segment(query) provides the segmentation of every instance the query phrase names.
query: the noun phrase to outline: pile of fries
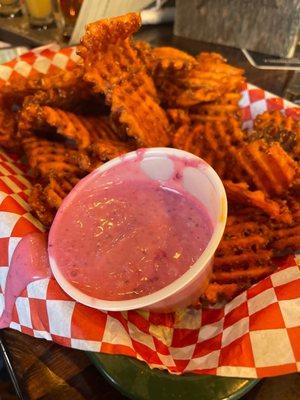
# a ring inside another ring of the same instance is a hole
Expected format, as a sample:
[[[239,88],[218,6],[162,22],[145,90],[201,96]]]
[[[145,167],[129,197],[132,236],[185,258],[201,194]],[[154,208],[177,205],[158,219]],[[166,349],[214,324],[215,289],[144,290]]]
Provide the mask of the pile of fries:
[[[131,38],[141,25],[140,15],[133,13],[123,16],[89,24],[77,52],[82,59],[73,70],[26,79],[15,80],[2,88],[0,96],[0,145],[7,149],[25,154],[30,167],[33,185],[29,200],[33,212],[45,226],[50,227],[56,212],[65,197],[80,179],[106,161],[140,147],[171,146],[191,152],[207,161],[217,172],[223,181],[229,201],[229,215],[224,237],[217,251],[211,282],[201,301],[212,303],[229,300],[246,288],[274,271],[273,258],[300,249],[300,208],[299,204],[300,180],[300,123],[278,112],[266,112],[255,119],[253,131],[242,130],[239,104],[241,87],[245,80],[242,70],[229,65],[218,53],[201,53],[195,57],[171,47],[154,48],[144,42],[136,42]]]

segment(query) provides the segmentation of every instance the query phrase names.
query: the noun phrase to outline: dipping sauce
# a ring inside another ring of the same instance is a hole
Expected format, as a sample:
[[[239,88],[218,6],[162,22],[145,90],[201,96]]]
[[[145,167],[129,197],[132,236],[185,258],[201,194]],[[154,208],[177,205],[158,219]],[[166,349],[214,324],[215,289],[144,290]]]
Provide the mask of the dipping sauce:
[[[33,232],[22,238],[18,244],[13,254],[5,284],[4,299],[4,303],[5,307],[0,319],[0,329],[10,326],[13,310],[17,297],[19,297],[26,288],[28,284],[34,281],[51,277],[51,271],[47,251],[47,235],[43,233]]]
[[[119,165],[101,176],[96,176],[80,190],[73,189],[70,201],[59,210],[50,232],[48,248],[49,254],[55,261],[60,271],[69,282],[83,293],[102,300],[125,300],[148,295],[168,285],[185,273],[197,260],[206,247],[212,235],[212,224],[206,210],[199,201],[185,191],[179,189],[179,185],[175,182],[178,176],[174,177],[174,187],[164,185],[160,182],[152,179],[141,173],[125,180],[118,173]],[[127,169],[130,173],[130,164],[135,161],[124,161],[129,164]]]

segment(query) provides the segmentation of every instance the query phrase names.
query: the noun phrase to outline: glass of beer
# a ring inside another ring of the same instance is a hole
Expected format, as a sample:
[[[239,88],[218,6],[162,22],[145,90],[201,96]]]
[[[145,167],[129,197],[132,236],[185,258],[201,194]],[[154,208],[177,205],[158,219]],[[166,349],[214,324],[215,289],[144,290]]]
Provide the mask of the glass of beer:
[[[30,26],[34,28],[45,29],[55,24],[54,21],[54,17],[52,0],[25,0],[25,4],[29,20]]]
[[[72,34],[81,6],[83,2],[83,0],[59,0],[60,8],[63,19],[63,26],[64,24],[63,35],[67,38],[69,38]]]

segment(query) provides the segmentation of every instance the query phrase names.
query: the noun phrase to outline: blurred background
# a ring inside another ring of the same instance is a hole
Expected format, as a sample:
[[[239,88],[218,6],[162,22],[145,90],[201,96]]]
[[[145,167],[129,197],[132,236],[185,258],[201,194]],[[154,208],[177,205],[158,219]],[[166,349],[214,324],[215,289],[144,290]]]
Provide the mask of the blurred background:
[[[142,15],[143,25],[168,25],[172,27],[173,34],[179,37],[241,49],[243,56],[254,68],[275,70],[300,71],[300,61],[299,31],[300,23],[300,0],[215,0],[196,0],[190,1],[180,0],[39,0],[0,0],[0,63],[4,63],[25,52],[30,48],[55,42],[62,46],[77,45],[87,23],[103,18],[111,17],[133,11],[141,11]],[[300,86],[299,73],[289,74],[284,96],[297,103],[300,101]]]

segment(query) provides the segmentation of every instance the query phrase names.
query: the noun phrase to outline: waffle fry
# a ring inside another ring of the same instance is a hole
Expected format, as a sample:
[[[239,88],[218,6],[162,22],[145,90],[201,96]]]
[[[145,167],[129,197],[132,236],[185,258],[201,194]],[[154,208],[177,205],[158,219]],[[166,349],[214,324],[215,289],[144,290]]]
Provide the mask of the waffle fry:
[[[58,89],[53,88],[46,91],[36,91],[33,95],[25,97],[24,101],[20,107],[25,107],[29,104],[36,104],[42,106],[49,106],[53,108],[58,108],[65,111],[70,111],[76,114],[91,116],[105,115],[109,115],[109,110],[105,103],[104,97],[102,95],[90,93],[92,94],[88,97],[84,96],[77,96],[76,89],[74,87],[74,91],[70,91]]]
[[[78,152],[78,154],[73,159],[75,163],[83,174],[87,174],[91,172],[95,169],[102,164],[102,161],[90,154],[86,151],[80,151],[82,152]]]
[[[18,123],[18,136],[22,138],[25,137],[31,137],[34,132],[33,126],[34,127],[35,126],[38,130],[43,124],[44,123],[39,121],[43,121],[43,119],[40,112],[42,108],[35,104],[31,103],[27,104],[21,110]]]
[[[255,221],[251,214],[242,214],[229,215],[223,239],[217,250],[210,284],[202,297],[202,301],[213,303],[224,300],[229,301],[240,292],[259,280],[272,273],[276,268],[272,261],[272,251],[267,248],[270,240],[270,230],[266,225]]]
[[[56,73],[40,74],[31,78],[27,79],[20,77],[5,86],[1,89],[5,101],[11,104],[15,104],[22,106],[24,102],[51,106],[73,111],[84,112],[88,110],[88,114],[97,107],[98,110],[104,109],[104,100],[100,96],[96,96],[90,89],[89,84],[83,80],[83,75],[84,71],[82,67],[78,65],[69,71],[61,71]]]
[[[272,244],[275,250],[275,255],[279,256],[285,254],[289,253],[293,254],[295,250],[296,251],[300,251],[300,220],[289,226],[284,227],[276,229],[274,229],[274,240]]]
[[[49,182],[44,188],[43,192],[46,197],[48,205],[52,208],[56,210],[59,208],[63,200],[76,184],[80,179],[76,177],[71,175],[69,176],[67,175],[63,177],[51,176],[49,178]]]
[[[43,192],[43,188],[41,184],[34,184],[30,192],[28,202],[34,215],[36,215],[39,220],[47,227],[50,227],[55,215],[55,211],[50,208],[47,202],[46,197]]]
[[[300,198],[296,197],[291,201],[287,199],[293,215],[293,221],[289,224],[278,223],[271,226],[272,230],[272,248],[274,251],[274,255],[279,256],[285,254],[293,253],[300,250]]]
[[[85,150],[87,151],[81,151],[77,153],[75,157],[73,155],[72,161],[74,161],[82,173],[86,174],[91,172],[98,167],[104,162],[108,161],[121,155],[136,149],[136,143],[132,141],[125,142],[118,140],[102,139],[98,139]]]
[[[182,108],[188,108],[200,103],[213,101],[219,98],[223,92],[222,84],[210,78],[203,73],[196,80],[188,76],[184,78],[174,80],[173,77],[157,77],[155,81],[156,87],[159,87],[159,97],[164,107],[169,108],[173,107]],[[191,75],[192,71],[189,72]]]
[[[131,42],[130,37],[140,26],[140,15],[132,13],[125,16],[101,21],[88,25],[86,32],[78,49],[78,54],[83,58],[86,72],[84,78],[93,84],[93,90],[105,94],[107,103],[111,106],[113,118],[126,128],[127,134],[135,139],[143,146],[165,146],[169,144],[168,132],[170,128],[164,111],[156,101],[157,94],[152,80],[147,74],[144,66]]]
[[[36,77],[30,78],[25,82],[25,87],[29,88],[29,90],[34,92],[39,90],[60,89],[65,89],[78,88],[85,89],[86,94],[89,95],[88,88],[85,83],[82,79],[84,71],[82,66],[78,65],[71,70],[66,70],[60,71],[55,73],[41,74]],[[16,86],[20,88],[20,84],[18,81]],[[15,91],[18,91],[17,87]]]
[[[201,53],[197,58],[198,63],[183,77],[179,77],[177,85],[179,90],[177,94],[176,105],[183,107],[190,107],[203,102],[212,102],[217,100],[227,93],[232,93],[239,92],[244,81],[243,74],[243,70],[228,65],[224,59],[219,54],[213,53]],[[232,108],[233,104],[228,103],[227,107]],[[232,99],[227,99],[227,101],[231,100],[232,103]]]
[[[190,117],[192,121],[198,122],[222,120],[226,120],[230,116],[236,118],[239,122],[241,119],[241,114],[239,104],[239,102],[242,94],[233,92],[231,93],[225,93],[221,98],[216,100],[216,101],[198,105],[194,106],[190,111]]]
[[[36,131],[49,133],[54,132],[74,142],[77,148],[82,149],[86,148],[92,143],[99,139],[106,139],[117,140],[119,137],[114,131],[109,121],[106,117],[94,117],[80,116],[73,113],[64,111],[57,108],[53,108],[46,106],[40,106],[30,103],[27,106],[23,107],[19,122],[19,135],[22,137],[30,135],[32,131]]]
[[[240,68],[235,67],[227,63],[227,60],[223,56],[218,53],[212,52],[200,52],[196,57],[197,62],[198,60],[199,65],[198,69],[204,71],[213,71],[216,73],[226,77],[238,77],[239,79],[244,75],[244,70]],[[237,88],[240,88],[240,82],[239,80]],[[233,87],[236,88],[236,86]]]
[[[242,285],[240,282],[239,284],[235,283],[230,283],[226,284],[226,283],[221,284],[214,282],[209,284],[205,292],[201,298],[201,302],[204,303],[215,304],[219,302],[226,301],[226,302],[231,300],[247,288],[247,285]]]
[[[80,179],[72,175],[66,175],[63,177],[56,176],[54,173],[46,178],[42,183],[38,183],[34,185],[31,191],[29,198],[29,204],[31,207],[33,212],[40,220],[45,226],[49,227],[52,223],[55,216],[56,212],[60,206],[63,200],[76,184]]]
[[[142,62],[146,69],[148,73],[152,73],[154,58],[152,53],[152,49],[151,45],[147,42],[139,40],[138,41],[134,40],[132,44],[137,52],[138,57]]]
[[[196,65],[197,63],[194,57],[176,48],[172,47],[156,47],[152,48],[149,43],[142,41],[137,41],[133,43],[134,47],[137,51],[139,57],[142,61],[146,68],[148,72],[154,79],[160,75],[173,74],[179,74],[189,71],[192,67]]]
[[[159,94],[162,104],[168,108],[176,107],[189,108],[201,103],[213,102],[218,100],[215,106],[226,106],[228,111],[232,113],[232,109],[237,107],[233,99],[236,99],[235,94],[239,94],[242,85],[244,81],[243,70],[228,65],[224,59],[219,55],[215,53],[201,53],[197,58],[197,64],[193,63],[191,68],[187,69],[182,69],[180,74],[169,74],[162,70],[158,73],[153,75],[156,86],[159,90]],[[226,100],[220,103],[221,96],[225,96],[227,94]],[[217,107],[211,111],[215,113],[217,108],[220,115],[221,107]],[[206,115],[203,109],[203,115]]]
[[[62,106],[67,109],[76,107],[80,102],[84,102],[94,97],[94,96],[89,89],[89,85],[83,80],[83,75],[84,69],[80,66],[78,66],[69,71],[61,71],[54,74],[53,73],[43,74],[26,79],[20,76],[20,77],[13,80],[8,84],[1,88],[1,93],[6,103],[21,105],[26,97],[33,96],[38,92],[40,93],[35,102],[43,101],[40,104],[55,106]]]
[[[118,140],[99,140],[90,146],[90,150],[94,157],[97,156],[98,160],[107,161],[134,150],[136,149],[135,143],[116,141]]]
[[[166,114],[153,98],[146,93],[143,87],[143,77],[138,72],[132,80],[125,80],[113,88],[111,94],[111,110],[114,117],[118,120],[119,124],[125,126],[127,131],[127,135],[134,138],[141,146],[152,147],[167,146],[170,141],[169,134],[170,128]]]
[[[0,145],[7,149],[13,150],[19,145],[16,141],[17,124],[16,115],[15,113],[5,106],[1,98],[0,99]]]
[[[249,186],[245,183],[235,183],[231,181],[225,180],[223,182],[227,195],[228,199],[233,203],[246,206],[251,206],[260,210],[271,217],[275,220],[290,223],[292,222],[292,216],[289,209],[283,202],[271,200],[261,191],[250,191]]]
[[[222,257],[226,255],[230,256],[233,254],[241,255],[241,250],[248,250],[252,253],[265,248],[269,242],[270,230],[267,226],[258,221],[253,218],[253,212],[252,215],[237,212],[233,215],[229,215],[228,218],[224,236],[217,251],[217,256],[220,257],[219,264],[220,266],[227,262]]]
[[[290,116],[283,115],[280,111],[276,110],[271,112],[265,112],[257,116],[254,122],[254,134],[258,138],[262,138],[270,142],[274,141],[278,141],[285,150],[295,155],[297,159],[300,159],[300,122],[295,120]]]
[[[206,61],[203,64],[203,56],[207,57],[204,52],[198,59],[198,65],[189,74],[186,81],[189,87],[199,90],[202,88],[205,94],[204,101],[214,100],[221,95],[227,92],[239,91],[244,80],[242,76],[242,71],[230,66],[224,61],[223,61],[216,65],[222,66],[218,69],[217,69],[213,59],[210,62]],[[211,96],[207,97],[208,89],[216,89],[217,86],[219,90],[219,96],[216,97],[216,94],[211,94]]]
[[[235,283],[240,281],[244,283],[245,282],[249,282],[249,285],[258,281],[271,274],[275,269],[273,264],[265,266],[251,267],[251,269],[242,269],[244,268],[228,271],[217,271],[212,274],[211,280],[220,284],[223,283]],[[264,259],[260,253],[257,257],[260,261]],[[272,252],[267,252],[268,259],[270,259],[272,255]]]
[[[172,74],[184,71],[188,71],[192,69],[197,63],[194,57],[176,48],[172,47],[156,47],[152,49],[151,54],[153,59],[152,64],[152,75],[167,74]]]
[[[191,122],[189,114],[184,110],[182,109],[167,109],[166,111],[170,124],[175,128],[173,129],[177,129],[184,125],[189,126]]]
[[[264,140],[258,140],[242,147],[237,153],[237,163],[235,171],[238,179],[247,181],[250,185],[254,185],[257,189],[261,190],[266,194],[270,196],[275,195],[281,195],[288,190],[292,183],[296,173],[296,163],[282,148],[278,142],[268,145]]]
[[[131,43],[130,36],[138,30],[141,24],[140,14],[132,13],[124,16],[109,19],[105,19],[87,25],[85,33],[81,41],[81,45],[77,49],[78,54],[83,58],[85,71],[84,76],[85,81],[93,83],[93,91],[105,93],[121,81],[127,78],[129,74],[134,73],[143,69],[143,65],[137,55],[137,52]]]
[[[241,97],[240,90],[244,81],[243,74],[243,70],[230,66],[218,53],[200,53],[197,59],[199,63],[198,70],[202,72],[213,71],[215,78],[223,82],[224,86],[226,86],[225,92],[215,100],[207,103],[194,106],[191,110],[191,119],[195,121],[206,121],[226,119],[230,116],[234,117],[239,121],[241,118],[239,103]],[[195,75],[199,74],[198,71]]]
[[[297,164],[297,168],[293,183],[292,182],[291,191],[292,193],[299,198],[300,196],[300,161],[298,161]]]
[[[62,176],[68,174],[72,174],[76,176],[80,173],[79,169],[71,160],[76,157],[77,151],[69,148],[63,144],[33,137],[27,138],[22,141],[23,148],[28,160],[28,162],[35,175],[46,177],[56,172],[57,176]]]
[[[242,142],[243,138],[243,133],[237,120],[230,116],[227,120],[213,121],[207,121],[203,123],[194,124],[193,128],[185,126],[178,129],[173,138],[173,146],[190,152],[202,158],[210,164],[218,173],[221,177],[225,178],[228,170],[236,156],[237,148]]]
[[[193,137],[197,135],[197,130],[196,132],[192,131],[191,126],[186,124],[184,124],[178,128],[175,132],[172,138],[172,147],[177,148],[183,150],[192,152],[190,143],[192,143],[193,139]]]

